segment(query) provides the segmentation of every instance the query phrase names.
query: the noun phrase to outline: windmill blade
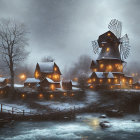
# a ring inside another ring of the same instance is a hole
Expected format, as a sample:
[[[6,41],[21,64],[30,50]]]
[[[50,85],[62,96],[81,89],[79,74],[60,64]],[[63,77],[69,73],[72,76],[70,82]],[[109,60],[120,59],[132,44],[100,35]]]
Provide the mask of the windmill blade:
[[[120,51],[122,59],[126,59],[129,55],[130,51],[130,47],[131,47],[129,44],[129,39],[127,34],[126,34],[121,38],[120,39]]]
[[[96,54],[99,54],[99,46],[97,41],[92,41],[93,52]]]
[[[115,19],[112,19],[109,24],[108,27],[111,32],[115,34],[114,35],[118,38],[122,37],[121,36],[122,27],[122,23],[119,21]]]

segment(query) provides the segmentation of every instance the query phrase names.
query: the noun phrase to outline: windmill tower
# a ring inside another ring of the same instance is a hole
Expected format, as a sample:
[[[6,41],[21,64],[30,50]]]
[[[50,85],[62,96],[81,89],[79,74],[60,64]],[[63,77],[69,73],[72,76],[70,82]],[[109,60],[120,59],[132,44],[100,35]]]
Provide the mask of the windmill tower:
[[[92,72],[93,72],[88,81],[88,83],[95,84],[93,85],[98,85],[108,87],[108,85],[111,85],[112,88],[117,87],[114,85],[118,85],[119,89],[123,84],[123,87],[130,87],[130,84],[131,86],[133,81],[132,77],[124,75],[123,70],[125,62],[124,60],[128,57],[130,50],[129,39],[126,33],[122,38],[121,36],[122,26],[121,22],[115,19],[112,19],[108,26],[109,29],[110,30],[103,34],[98,37],[98,40],[92,42],[93,50],[93,52],[99,54],[99,55],[96,61],[92,61],[91,65],[90,69],[91,67]],[[112,76],[107,76],[110,75]]]

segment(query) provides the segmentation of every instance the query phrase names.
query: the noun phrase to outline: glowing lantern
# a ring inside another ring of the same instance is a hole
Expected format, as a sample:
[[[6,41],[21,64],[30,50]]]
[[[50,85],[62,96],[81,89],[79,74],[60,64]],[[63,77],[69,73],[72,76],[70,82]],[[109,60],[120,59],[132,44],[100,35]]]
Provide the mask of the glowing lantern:
[[[41,92],[39,95],[40,100],[41,99],[43,98],[43,94]]]
[[[53,84],[51,84],[50,87],[51,90],[55,90],[55,85]]]
[[[104,64],[100,64],[100,65],[101,70],[104,66]]]
[[[93,82],[97,81],[95,80],[97,79],[93,78]]]
[[[26,79],[26,75],[24,74],[20,74],[20,76],[19,76],[21,80],[25,80]]]
[[[110,50],[110,48],[106,48],[106,51],[109,52]]]
[[[50,97],[51,99],[55,97],[54,96],[53,94],[50,94]]]
[[[112,65],[108,65],[107,67],[107,71],[112,71]]]

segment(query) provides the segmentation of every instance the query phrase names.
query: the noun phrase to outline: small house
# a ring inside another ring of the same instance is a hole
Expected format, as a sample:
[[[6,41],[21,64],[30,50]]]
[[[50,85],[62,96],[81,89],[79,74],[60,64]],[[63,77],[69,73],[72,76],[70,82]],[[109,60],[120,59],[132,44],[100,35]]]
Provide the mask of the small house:
[[[0,78],[0,86],[6,86],[8,83],[9,79],[1,77]]]
[[[132,84],[132,88],[135,89],[139,90],[140,88],[140,81],[137,81],[139,82],[134,82],[136,83]]]
[[[61,77],[61,73],[59,68],[55,62],[39,62],[41,63],[37,63],[36,68],[34,73],[34,77],[37,79],[44,80],[42,79],[49,78],[51,79],[55,82],[60,82],[60,77],[61,79],[60,75]]]
[[[63,80],[62,83],[62,89],[67,90],[72,90],[72,84],[71,80]]]
[[[41,81],[39,79],[31,78],[27,78],[24,83],[24,87],[28,87],[32,88],[37,86],[37,84]]]

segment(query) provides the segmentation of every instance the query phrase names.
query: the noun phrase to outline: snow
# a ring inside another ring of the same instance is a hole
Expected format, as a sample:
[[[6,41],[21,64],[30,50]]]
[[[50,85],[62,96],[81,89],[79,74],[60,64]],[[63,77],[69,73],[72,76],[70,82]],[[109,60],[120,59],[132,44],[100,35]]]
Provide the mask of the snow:
[[[74,86],[78,86],[79,85],[78,82],[72,81],[72,85]]]
[[[0,82],[5,82],[3,81],[7,79],[6,78],[0,77]]]
[[[46,78],[47,81],[51,83],[55,83],[54,82],[52,79],[48,78]]]
[[[114,78],[113,74],[110,72],[109,71],[107,78]]]
[[[54,69],[54,64],[56,63],[52,62],[39,62],[38,64],[40,68],[40,71],[43,72],[49,73],[53,73]]]
[[[24,87],[24,85],[18,84],[14,84],[14,87]]]
[[[104,73],[102,72],[95,72],[96,76],[99,78],[105,78]]]
[[[23,113],[23,109],[25,113],[25,115],[31,113],[32,112],[33,113],[37,111],[33,109],[29,109],[26,105],[12,104],[9,104],[5,103],[7,104],[3,104],[2,109],[3,107],[3,112],[11,112],[13,107],[13,111],[16,112]]]
[[[27,78],[25,82],[26,83],[37,83],[41,81],[39,79],[31,78]]]

